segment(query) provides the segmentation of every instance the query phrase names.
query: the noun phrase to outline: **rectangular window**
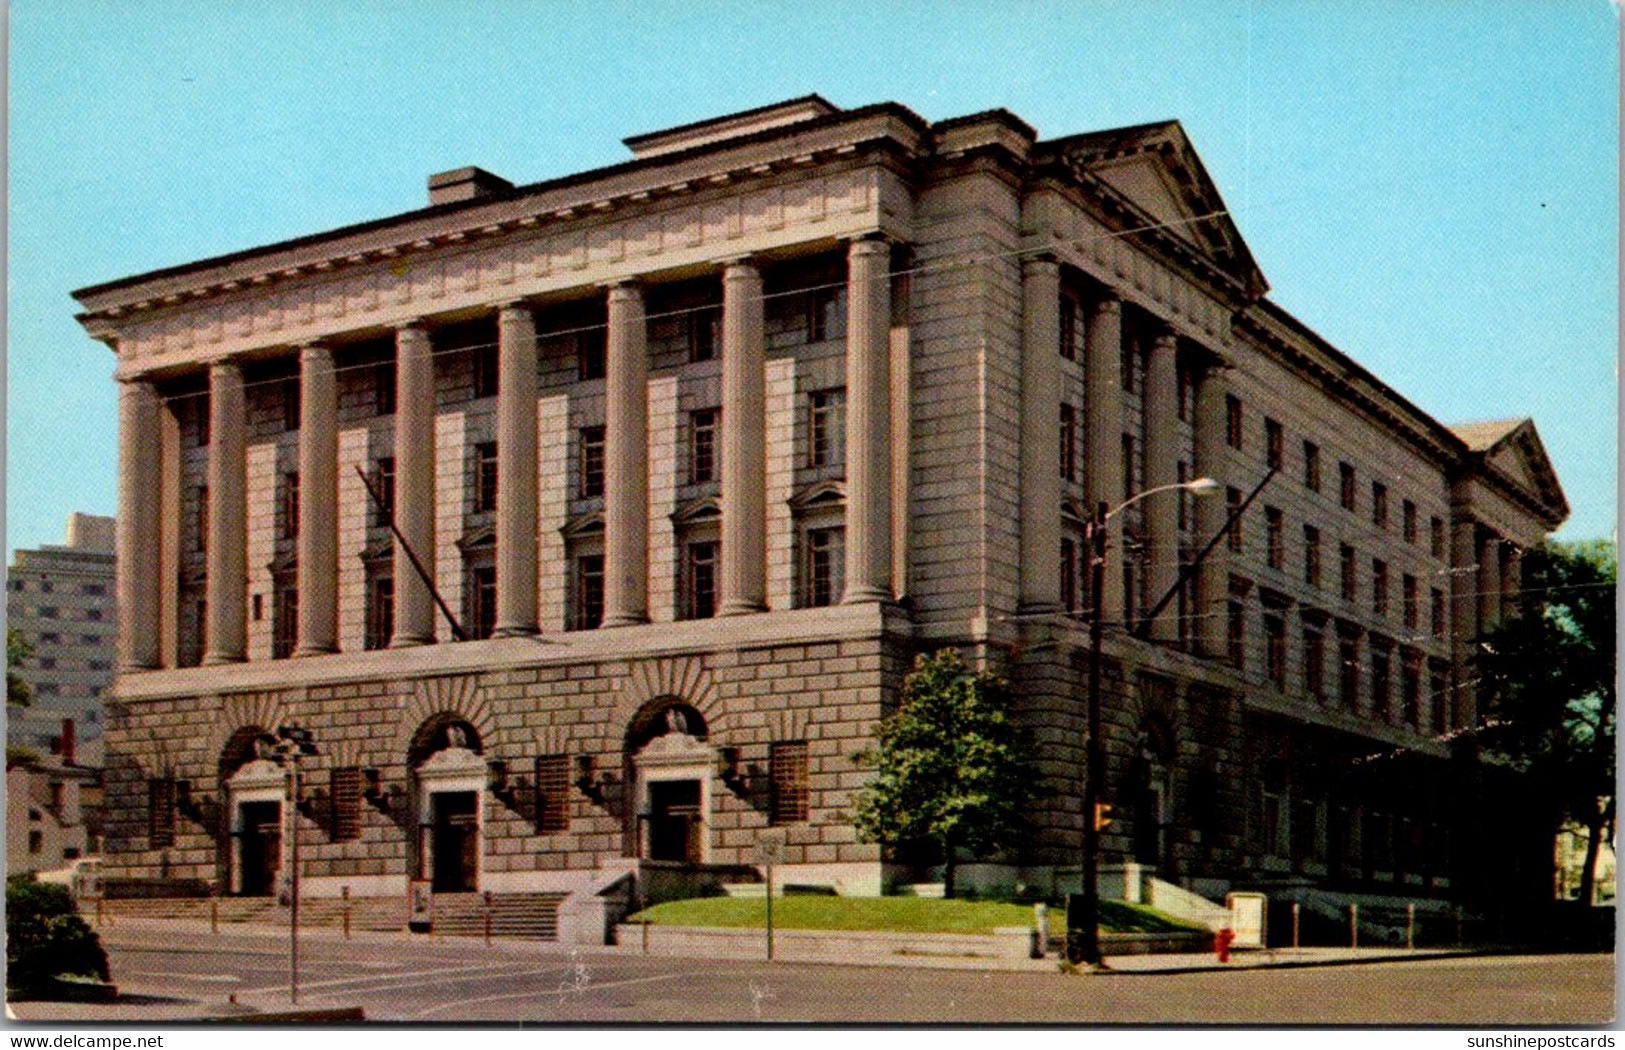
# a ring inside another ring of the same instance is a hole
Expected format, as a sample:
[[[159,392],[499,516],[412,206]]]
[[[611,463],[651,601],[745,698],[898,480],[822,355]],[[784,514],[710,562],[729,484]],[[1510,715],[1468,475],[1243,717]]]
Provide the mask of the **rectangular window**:
[[[1177,417],[1182,422],[1190,422],[1192,409],[1194,401],[1195,385],[1192,370],[1183,362],[1179,362],[1176,366],[1177,406]]]
[[[1373,525],[1386,529],[1388,522],[1388,494],[1386,485],[1379,481],[1373,481],[1371,488],[1372,512]]]
[[[1063,403],[1059,408],[1059,467],[1061,479],[1072,483],[1077,480],[1077,414],[1073,405]]]
[[[1340,480],[1340,501],[1342,506],[1349,511],[1355,511],[1357,507],[1356,476],[1354,467],[1346,462],[1341,462],[1339,466]]]
[[[1078,545],[1073,538],[1063,538],[1061,542],[1060,555],[1060,591],[1059,598],[1062,609],[1068,614],[1075,614],[1079,611],[1077,560]]]
[[[291,376],[282,380],[281,384],[283,417],[283,430],[294,431],[299,429],[302,409],[301,402],[301,382],[298,376]]]
[[[1131,435],[1125,433],[1122,437],[1121,456],[1121,466],[1123,482],[1123,499],[1132,499],[1137,492],[1136,477],[1137,457],[1136,453],[1135,438]]]
[[[684,317],[688,346],[688,358],[691,363],[710,361],[717,357],[721,317],[718,309],[712,305],[691,309]]]
[[[472,349],[473,381],[473,394],[475,399],[496,397],[499,387],[499,361],[498,348],[494,346],[480,346]]]
[[[212,438],[211,402],[209,393],[206,391],[194,396],[192,412],[195,420],[198,447],[206,447],[210,445]]]
[[[496,442],[483,442],[475,445],[474,454],[474,496],[472,509],[474,513],[487,513],[496,511],[498,496],[498,450]]]
[[[1243,535],[1243,521],[1235,517],[1242,506],[1242,495],[1239,489],[1235,487],[1226,487],[1227,520],[1232,521],[1227,537],[1228,547],[1231,552],[1238,553],[1242,552],[1244,548]]]
[[[371,576],[367,581],[367,598],[364,645],[369,651],[388,647],[393,631],[393,576],[381,573]]]
[[[1283,569],[1285,556],[1284,539],[1284,517],[1280,508],[1268,507],[1265,512],[1267,533],[1267,556],[1269,568]]]
[[[175,782],[171,777],[148,779],[148,811],[149,825],[148,829],[149,847],[155,849],[172,847],[175,843]]]
[[[604,559],[602,554],[580,555],[575,560],[576,587],[575,591],[574,628],[580,630],[596,629],[602,623],[604,608]]]
[[[1282,468],[1284,463],[1284,432],[1280,422],[1273,419],[1266,419],[1265,426],[1266,461],[1269,468],[1273,470],[1278,470]]]
[[[374,406],[376,415],[389,415],[396,412],[397,384],[396,368],[393,362],[379,363],[373,367]]]
[[[836,528],[808,529],[806,569],[807,591],[806,599],[808,607],[826,607],[835,604],[840,598],[837,581],[842,557],[842,530]]]
[[[299,473],[295,471],[283,474],[279,505],[279,537],[283,540],[296,540],[299,533],[299,498],[300,480]]]
[[[1125,324],[1121,329],[1120,354],[1120,385],[1123,393],[1132,394],[1136,392],[1136,380],[1138,357],[1132,331]]]
[[[470,574],[470,613],[468,629],[471,639],[486,639],[493,635],[497,610],[497,579],[495,566],[474,566]]]
[[[1317,444],[1306,440],[1303,444],[1304,466],[1304,485],[1312,491],[1319,492],[1321,487],[1320,458],[1320,451]]]
[[[716,615],[716,575],[719,543],[713,541],[688,543],[686,550],[685,563],[686,586],[685,619],[711,618]]]
[[[570,757],[565,754],[551,754],[536,757],[535,769],[536,830],[538,834],[558,834],[568,830],[570,819]]]
[[[1371,585],[1373,613],[1378,616],[1386,616],[1388,612],[1388,570],[1386,562],[1379,559],[1373,559]]]
[[[809,815],[808,766],[808,747],[805,741],[771,742],[769,749],[769,770],[772,789],[770,822],[773,826],[806,821]]]
[[[716,458],[719,409],[705,409],[689,413],[689,483],[695,484],[713,481],[716,477],[717,462]]]
[[[1354,548],[1347,544],[1341,544],[1340,549],[1340,574],[1341,594],[1343,599],[1350,602],[1355,601],[1357,596],[1357,557]]]
[[[1231,448],[1242,450],[1244,443],[1244,416],[1242,402],[1236,396],[1227,394],[1225,399],[1226,411],[1226,432],[1227,442]]]
[[[192,549],[200,553],[207,551],[210,516],[210,491],[208,485],[200,485],[195,489],[195,500],[194,531]]]
[[[1305,560],[1304,581],[1309,586],[1320,587],[1322,574],[1322,552],[1320,531],[1312,525],[1304,525]]]
[[[1430,627],[1432,637],[1437,640],[1444,640],[1447,632],[1446,621],[1446,605],[1444,593],[1438,589],[1430,589]]]
[[[372,480],[379,499],[372,504],[372,522],[375,527],[387,528],[392,522],[395,503],[395,461],[393,457],[381,457],[374,465]]]
[[[806,299],[807,343],[816,343],[844,336],[844,296],[840,287],[824,287],[809,290]]]
[[[1285,690],[1286,680],[1287,651],[1285,621],[1279,613],[1267,613],[1263,620],[1266,645],[1266,671],[1269,682],[1278,689]]]
[[[285,659],[292,656],[297,639],[298,605],[299,592],[296,579],[290,575],[276,582],[274,593],[272,642],[272,659]]]
[[[1417,508],[1414,502],[1405,498],[1402,502],[1402,535],[1406,543],[1415,544],[1418,538],[1418,519]]]
[[[1246,609],[1244,599],[1233,591],[1227,604],[1227,650],[1230,664],[1239,669],[1244,668],[1246,648],[1245,630],[1246,624]]]
[[[1069,294],[1063,294],[1059,301],[1059,353],[1065,360],[1074,361],[1078,360],[1079,308],[1078,300]]]
[[[584,499],[602,497],[604,493],[605,431],[603,426],[581,427],[578,442],[578,496]]]
[[[1177,527],[1182,533],[1189,528],[1190,512],[1190,501],[1192,494],[1187,490],[1182,489],[1177,494]],[[1182,486],[1191,481],[1189,464],[1182,460],[1176,464],[1176,474],[1177,482]]]
[[[332,842],[353,841],[360,838],[361,829],[362,775],[360,768],[351,766],[331,769],[329,777],[330,836]]]
[[[1445,528],[1444,521],[1437,516],[1430,519],[1430,553],[1435,558],[1445,558]]]
[[[584,381],[604,378],[606,357],[607,326],[592,328],[578,332],[576,336],[576,348],[578,367],[578,379]]]
[[[1359,650],[1357,636],[1344,633],[1339,640],[1339,692],[1342,705],[1350,711],[1359,711]]]
[[[1388,721],[1391,714],[1391,702],[1392,644],[1385,640],[1373,640],[1371,647],[1371,691],[1372,695],[1371,716],[1377,721]]]
[[[808,401],[809,467],[816,468],[844,465],[844,388],[811,392]]]
[[[1419,592],[1417,578],[1410,574],[1404,574],[1402,578],[1402,609],[1404,626],[1410,629],[1416,629],[1419,623]]]
[[[1419,728],[1421,723],[1421,681],[1422,677],[1421,655],[1418,651],[1408,649],[1403,652],[1401,669],[1402,720],[1413,728]]]
[[[1437,734],[1444,734],[1449,727],[1450,717],[1449,706],[1450,694],[1447,676],[1436,672],[1430,675],[1431,725],[1432,731]]]
[[[1304,668],[1304,686],[1307,693],[1318,700],[1325,697],[1325,643],[1324,630],[1320,624],[1306,619],[1303,624]]]

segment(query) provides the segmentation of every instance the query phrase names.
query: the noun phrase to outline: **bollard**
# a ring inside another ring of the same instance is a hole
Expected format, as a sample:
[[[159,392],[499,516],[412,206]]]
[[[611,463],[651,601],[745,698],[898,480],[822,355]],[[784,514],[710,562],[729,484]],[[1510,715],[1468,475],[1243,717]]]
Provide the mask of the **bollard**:
[[[1358,948],[1359,944],[1358,935],[1358,919],[1359,907],[1357,902],[1351,902],[1349,907],[1350,923],[1351,948]]]
[[[641,923],[641,931],[642,953],[645,955],[649,954],[650,946],[650,922],[646,920]]]
[[[343,936],[346,941],[351,940],[351,916],[350,889],[348,885],[341,888],[342,906],[342,920]]]
[[[484,895],[484,943],[489,946],[491,942],[492,932],[492,894],[488,890]]]
[[[1415,946],[1414,934],[1415,930],[1416,908],[1414,901],[1407,904],[1407,916],[1406,945],[1407,949],[1413,950]]]
[[[219,932],[218,924],[219,920],[219,901],[218,897],[211,897],[210,910],[211,933],[217,936]]]
[[[1034,903],[1034,928],[1035,932],[1033,957],[1041,959],[1047,957],[1047,905],[1043,902]]]
[[[1292,919],[1292,948],[1297,949],[1300,945],[1300,902],[1293,902],[1291,907]]]

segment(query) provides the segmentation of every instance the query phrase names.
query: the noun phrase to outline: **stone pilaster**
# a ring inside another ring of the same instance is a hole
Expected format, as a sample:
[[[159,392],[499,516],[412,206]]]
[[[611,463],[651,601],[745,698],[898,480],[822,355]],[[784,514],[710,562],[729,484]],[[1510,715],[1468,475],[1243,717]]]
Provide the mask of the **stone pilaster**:
[[[322,345],[307,345],[300,351],[301,385],[299,452],[300,485],[299,492],[298,575],[299,597],[296,651],[298,657],[337,652],[337,399],[333,352]]]
[[[119,506],[116,527],[116,590],[118,605],[118,666],[124,672],[154,669],[160,665],[160,507],[159,463],[161,398],[150,383],[126,380],[119,389]]]
[[[530,635],[538,632],[538,478],[537,377],[535,320],[531,310],[521,304],[504,304],[499,311],[499,366],[496,428],[498,467],[496,542],[497,602],[496,637]]]
[[[1085,359],[1086,374],[1087,424],[1086,457],[1088,510],[1092,515],[1103,502],[1108,509],[1123,501],[1124,485],[1120,452],[1123,429],[1121,382],[1122,302],[1109,294],[1096,301],[1087,323]],[[1107,619],[1117,618],[1124,606],[1121,543],[1110,543],[1107,548],[1103,573],[1103,594],[1090,596]]]
[[[737,260],[725,264],[723,275],[722,357],[721,572],[720,616],[765,611],[765,495],[766,471],[765,414],[765,364],[762,281],[758,267],[749,261]]]
[[[1173,331],[1165,328],[1156,335],[1148,352],[1145,385],[1144,479],[1147,490],[1178,483],[1179,438],[1177,428],[1178,407],[1177,338]],[[1167,491],[1143,501],[1147,535],[1147,556],[1145,565],[1148,608],[1172,589],[1178,577],[1178,506],[1181,494]],[[1172,605],[1151,624],[1150,637],[1163,641],[1176,640],[1179,635],[1175,609]]]
[[[1504,549],[1501,570],[1501,614],[1505,616],[1512,615],[1517,612],[1521,599],[1523,550],[1509,542]]]
[[[205,664],[220,664],[244,661],[247,655],[246,610],[247,578],[247,523],[246,402],[241,367],[226,361],[210,367],[210,444],[208,458],[209,510],[208,514],[206,607],[208,616]]]
[[[432,580],[435,572],[435,419],[433,358],[429,334],[419,322],[410,322],[397,327],[397,400],[395,417],[396,525]],[[394,632],[391,648],[433,643],[435,639],[435,605],[431,591],[398,542],[394,554]]]
[[[1468,679],[1470,675],[1467,669],[1480,628],[1478,603],[1474,592],[1478,585],[1480,552],[1479,548],[1480,530],[1477,522],[1469,517],[1454,517],[1451,526],[1451,616],[1454,666],[1457,678],[1449,708],[1452,728],[1470,725],[1476,716],[1476,695]]]
[[[1211,365],[1200,373],[1195,384],[1193,416],[1193,477],[1209,477],[1223,484],[1228,475],[1225,465],[1226,451],[1225,380],[1221,366]],[[1222,541],[1213,547],[1195,578],[1193,607],[1194,627],[1193,637],[1200,655],[1212,658],[1222,657],[1226,653],[1225,612],[1228,595],[1229,545]],[[1228,508],[1221,495],[1191,500],[1193,536],[1198,545],[1208,544],[1227,520]],[[1328,639],[1328,645],[1335,645],[1335,639]]]
[[[1025,613],[1054,612],[1058,607],[1061,481],[1058,424],[1062,388],[1059,349],[1060,276],[1058,263],[1048,258],[1029,258],[1024,262],[1022,279],[1021,420],[1021,503],[1020,610]]]
[[[605,475],[605,610],[603,627],[640,624],[648,621],[647,579],[648,537],[647,329],[643,293],[638,283],[628,282],[613,285],[608,292],[607,324]]]
[[[847,401],[846,440],[846,560],[845,603],[891,600],[891,560],[890,323],[889,245],[879,240],[853,240],[848,250],[848,313],[846,359]]]
[[[1503,540],[1496,532],[1485,530],[1480,541],[1481,545],[1476,582],[1479,633],[1483,634],[1491,630],[1500,618],[1502,607],[1502,554]]]

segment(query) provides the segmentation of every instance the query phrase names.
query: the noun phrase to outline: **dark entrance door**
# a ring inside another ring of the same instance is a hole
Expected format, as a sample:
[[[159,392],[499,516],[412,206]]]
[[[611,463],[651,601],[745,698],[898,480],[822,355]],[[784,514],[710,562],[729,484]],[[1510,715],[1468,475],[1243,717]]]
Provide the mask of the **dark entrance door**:
[[[476,889],[477,856],[478,846],[477,793],[473,791],[438,792],[431,795],[432,845],[432,889],[436,892],[469,892]]]
[[[649,827],[649,859],[699,863],[701,858],[700,844],[701,824],[700,812],[701,786],[697,779],[684,780],[652,781],[648,784],[650,806]]]
[[[281,803],[276,801],[242,802],[239,808],[240,845],[240,893],[244,896],[269,896],[274,893],[280,866],[281,842]]]

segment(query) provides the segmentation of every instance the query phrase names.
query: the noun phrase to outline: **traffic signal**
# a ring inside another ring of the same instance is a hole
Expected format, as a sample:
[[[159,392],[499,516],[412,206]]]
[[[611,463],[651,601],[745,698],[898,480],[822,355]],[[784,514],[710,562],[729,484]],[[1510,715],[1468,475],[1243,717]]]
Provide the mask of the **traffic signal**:
[[[1108,827],[1113,821],[1113,804],[1102,802],[1096,802],[1094,813],[1094,830],[1101,831]]]

